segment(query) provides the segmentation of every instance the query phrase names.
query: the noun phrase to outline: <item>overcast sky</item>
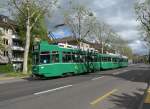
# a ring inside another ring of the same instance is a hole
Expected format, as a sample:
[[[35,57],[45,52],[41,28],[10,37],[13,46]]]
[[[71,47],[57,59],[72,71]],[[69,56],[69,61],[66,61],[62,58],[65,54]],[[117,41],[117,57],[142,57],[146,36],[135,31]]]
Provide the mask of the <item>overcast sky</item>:
[[[130,42],[129,44],[132,49],[133,49],[134,53],[143,54],[144,54],[148,51],[147,50],[144,45],[144,43],[140,41],[141,37],[137,29],[137,27],[139,24],[136,20],[136,16],[134,10],[134,6],[135,0],[79,0],[79,3],[84,5],[91,9],[94,12],[98,19],[100,19],[104,21],[110,25],[122,38],[129,41]],[[57,11],[54,16],[53,20],[51,20],[51,23],[53,24],[49,24],[49,27],[56,24],[63,23],[62,17],[61,16],[59,12]],[[66,6],[66,1],[68,0],[59,0],[62,2],[59,2],[65,6]],[[61,34],[64,34],[64,32],[62,31],[58,32]],[[4,0],[0,0],[1,4]],[[0,11],[4,13],[5,11],[0,10]],[[58,33],[57,35],[59,35]]]
[[[82,4],[86,6],[92,10],[95,14],[97,18],[104,21],[110,25],[124,40],[126,40],[130,42],[129,45],[133,50],[134,53],[143,54],[147,53],[148,51],[145,46],[144,42],[140,41],[141,39],[141,37],[137,28],[138,28],[139,24],[140,26],[139,22],[137,22],[135,13],[134,8],[135,0],[75,0],[79,2],[79,4]],[[60,15],[59,17],[57,13],[55,18],[56,21],[60,21],[57,23],[61,23],[61,22],[62,21],[57,19],[61,19],[61,17]],[[66,5],[66,0],[61,0],[61,4]]]

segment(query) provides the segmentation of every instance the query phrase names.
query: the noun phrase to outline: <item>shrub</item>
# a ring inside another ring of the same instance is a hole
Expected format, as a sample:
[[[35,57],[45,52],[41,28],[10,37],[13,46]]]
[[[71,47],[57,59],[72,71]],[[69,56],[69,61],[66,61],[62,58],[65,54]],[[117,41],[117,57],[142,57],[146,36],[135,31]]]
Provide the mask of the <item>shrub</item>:
[[[4,65],[0,65],[0,73],[8,73],[13,71],[13,66],[10,64],[2,64]]]

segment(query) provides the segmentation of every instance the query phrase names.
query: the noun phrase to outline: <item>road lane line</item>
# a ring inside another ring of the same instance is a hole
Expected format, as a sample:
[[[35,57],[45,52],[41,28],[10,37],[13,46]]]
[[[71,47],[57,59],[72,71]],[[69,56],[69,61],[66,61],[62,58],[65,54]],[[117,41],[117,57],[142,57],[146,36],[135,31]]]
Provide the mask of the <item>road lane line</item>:
[[[91,80],[95,80],[103,78],[105,76],[101,76],[101,77],[94,78]]]
[[[111,95],[117,91],[119,90],[115,89],[111,91],[100,97],[90,103],[90,104],[94,106],[95,105],[104,99]]]
[[[53,89],[48,90],[35,93],[33,94],[35,95],[44,94],[45,93],[52,92],[66,88],[74,86],[72,85],[67,85],[65,86],[64,86]]]

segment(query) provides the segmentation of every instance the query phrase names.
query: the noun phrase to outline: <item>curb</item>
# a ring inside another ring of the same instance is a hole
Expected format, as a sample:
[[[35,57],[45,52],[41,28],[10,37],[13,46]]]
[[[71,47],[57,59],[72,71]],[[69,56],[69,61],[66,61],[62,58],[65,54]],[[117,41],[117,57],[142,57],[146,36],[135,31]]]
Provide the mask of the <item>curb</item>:
[[[147,84],[147,88],[145,89],[144,94],[141,101],[138,109],[142,109],[144,104],[144,100],[145,100],[147,93],[148,88],[149,90],[149,84]]]
[[[10,80],[17,79],[25,79],[29,77],[30,76],[26,76],[22,77],[0,77],[0,81]]]
[[[15,79],[15,77],[0,77],[0,81],[7,80]]]
[[[30,77],[28,76],[24,77],[5,77],[0,79],[0,85],[3,84],[9,83],[13,83],[17,82],[28,81],[26,80]]]
[[[147,96],[147,93],[150,88],[150,82],[149,84],[148,82],[147,87],[144,92],[143,98],[142,99],[138,109],[143,109],[145,103],[144,103]]]

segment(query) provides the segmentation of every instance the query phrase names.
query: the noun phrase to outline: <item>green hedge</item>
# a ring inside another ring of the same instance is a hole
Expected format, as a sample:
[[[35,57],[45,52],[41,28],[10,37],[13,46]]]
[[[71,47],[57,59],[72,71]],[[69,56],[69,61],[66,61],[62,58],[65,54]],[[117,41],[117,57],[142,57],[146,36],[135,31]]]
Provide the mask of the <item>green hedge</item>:
[[[7,64],[5,65],[0,65],[0,73],[6,73],[13,72],[13,66],[11,64]]]

